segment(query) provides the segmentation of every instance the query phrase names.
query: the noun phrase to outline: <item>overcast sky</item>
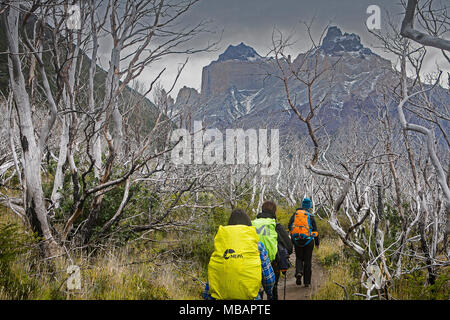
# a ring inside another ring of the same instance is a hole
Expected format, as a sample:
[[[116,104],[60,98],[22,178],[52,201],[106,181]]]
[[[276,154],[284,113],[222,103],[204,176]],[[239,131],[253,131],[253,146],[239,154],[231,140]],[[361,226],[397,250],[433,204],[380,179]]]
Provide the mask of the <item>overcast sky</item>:
[[[218,57],[230,44],[236,45],[242,42],[252,47],[261,55],[266,55],[270,49],[272,32],[274,27],[286,33],[295,32],[294,38],[297,42],[290,52],[294,57],[307,48],[309,44],[302,21],[310,21],[314,16],[313,32],[317,37],[327,24],[336,25],[344,32],[359,34],[363,44],[382,56],[386,56],[381,50],[373,48],[377,43],[373,36],[368,33],[366,27],[366,21],[369,16],[366,12],[369,5],[378,5],[381,9],[381,28],[383,28],[383,19],[387,18],[386,9],[390,16],[396,18],[401,22],[403,9],[399,0],[255,0],[202,0],[187,13],[180,22],[187,25],[192,25],[202,20],[211,20],[210,29],[216,33],[206,34],[191,44],[195,46],[205,45],[209,41],[216,41],[222,33],[221,40],[215,52],[195,54],[190,56],[189,61],[172,94],[175,97],[179,89],[185,85],[199,90],[201,85],[201,76],[202,68]],[[167,89],[171,85],[178,66],[186,58],[181,56],[173,56],[153,65],[144,72],[139,80],[149,84],[153,78],[163,67],[167,67],[168,71],[160,83]],[[441,67],[449,68],[439,54],[430,53],[427,58],[427,68],[432,68],[438,61]]]

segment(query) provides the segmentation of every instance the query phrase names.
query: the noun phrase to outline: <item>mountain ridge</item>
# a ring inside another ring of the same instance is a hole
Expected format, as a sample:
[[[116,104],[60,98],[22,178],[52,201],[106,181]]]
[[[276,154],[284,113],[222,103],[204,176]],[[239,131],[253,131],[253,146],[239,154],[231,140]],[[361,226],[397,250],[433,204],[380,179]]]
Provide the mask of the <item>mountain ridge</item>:
[[[374,54],[370,49],[363,46],[360,39],[359,35],[352,33],[350,34],[346,32],[344,33],[336,26],[330,26],[327,31],[327,33],[323,39],[320,50],[326,54],[335,55],[341,52],[357,52],[363,55],[370,55]]]
[[[236,46],[230,45],[217,59],[204,67],[202,73],[202,83],[200,92],[195,91],[197,105],[190,109],[195,113],[191,119],[196,120],[202,119],[206,126],[215,126],[219,127],[230,126],[250,127],[273,126],[285,130],[288,124],[293,124],[296,128],[299,124],[288,104],[282,83],[276,76],[279,71],[273,58],[263,58],[252,48],[242,42]],[[343,33],[337,26],[331,26],[316,53],[320,59],[319,64],[338,64],[333,75],[337,80],[324,109],[318,117],[329,120],[335,120],[344,113],[349,114],[353,112],[356,104],[365,103],[378,84],[384,81],[393,68],[391,62],[381,57],[362,45],[359,36],[355,34]],[[306,87],[294,82],[290,82],[291,88],[296,94],[297,103],[299,107],[307,103]],[[328,80],[323,76],[319,82],[314,93],[317,98],[327,90]],[[300,64],[306,54],[300,52],[293,61],[293,65]],[[260,59],[247,59],[256,56]]]
[[[221,62],[229,60],[252,61],[256,61],[264,58],[258,54],[255,49],[241,42],[240,44],[235,46],[229,45],[225,51],[221,54],[219,56],[218,60],[212,62]]]
[[[152,101],[132,87],[127,85],[121,94],[121,101],[126,101],[137,97],[143,102],[143,106],[140,111],[145,116],[142,117],[142,132],[148,132],[153,126],[157,117],[158,111],[155,105]],[[6,36],[4,28],[0,28],[0,93],[7,97],[8,94],[9,80],[8,61]],[[51,55],[47,52],[43,52],[43,58],[47,75],[52,92],[55,94],[57,90],[56,81],[57,77],[54,71]],[[96,72],[94,78],[94,87],[96,92],[103,87],[108,72],[104,70],[97,62],[96,67]],[[86,54],[80,52],[80,58],[78,63],[82,65],[82,72],[78,73],[83,77],[83,82],[87,82],[88,69],[90,65],[91,61],[90,57]],[[32,15],[29,16],[26,24],[26,28],[32,28],[36,18]],[[24,64],[24,73],[28,73],[28,68],[26,64]],[[104,98],[100,94],[95,100],[100,100]],[[50,35],[46,36],[49,42],[53,40]],[[51,30],[51,26],[47,26],[45,31]],[[40,77],[37,75],[37,81],[40,81]],[[134,117],[133,121],[137,121],[137,117]],[[23,17],[22,16],[18,19],[21,21]],[[82,99],[86,99],[84,95]]]
[[[201,91],[184,86],[182,95],[191,97],[190,101],[176,97],[175,109],[184,110],[183,118],[192,121],[203,121],[204,127],[223,129],[230,128],[272,128],[280,130],[280,137],[292,134],[297,135],[307,134],[305,126],[291,108],[287,100],[284,84],[279,78],[281,74],[274,58],[248,59],[246,55],[253,56],[257,51],[242,43],[237,46],[230,46],[215,60],[203,67]],[[313,66],[316,58],[319,66],[335,66],[316,80],[312,92],[312,99],[317,102],[323,99],[323,106],[316,111],[313,125],[319,127],[326,126],[328,133],[332,133],[342,126],[347,126],[350,120],[368,114],[375,115],[382,92],[388,87],[395,88],[398,84],[399,75],[391,61],[382,57],[363,45],[358,35],[341,31],[337,26],[330,26],[318,50],[307,53],[299,53],[292,62],[280,60],[281,64],[287,67],[289,62],[293,68],[301,66],[306,57]],[[309,110],[309,106],[307,86],[293,79],[288,81],[289,89],[298,110]],[[395,109],[393,104],[390,111],[395,115]],[[192,129],[192,124],[184,124]]]

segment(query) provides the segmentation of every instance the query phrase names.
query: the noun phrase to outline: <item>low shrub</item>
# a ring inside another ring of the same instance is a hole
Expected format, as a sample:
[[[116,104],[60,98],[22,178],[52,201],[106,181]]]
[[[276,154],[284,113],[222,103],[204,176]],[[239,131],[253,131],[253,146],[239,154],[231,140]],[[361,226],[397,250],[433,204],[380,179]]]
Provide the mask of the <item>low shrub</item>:
[[[27,234],[22,231],[16,223],[0,223],[0,298],[11,299],[25,299],[29,298],[37,286],[36,282],[31,278],[28,275],[24,269],[18,268],[15,263],[20,255],[30,250],[31,246],[34,242],[34,237]]]

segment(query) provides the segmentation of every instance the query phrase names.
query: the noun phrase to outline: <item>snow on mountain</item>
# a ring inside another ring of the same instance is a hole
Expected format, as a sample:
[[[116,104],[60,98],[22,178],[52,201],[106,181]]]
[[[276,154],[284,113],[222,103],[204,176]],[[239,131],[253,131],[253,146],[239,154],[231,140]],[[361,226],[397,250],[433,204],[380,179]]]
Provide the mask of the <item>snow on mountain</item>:
[[[321,47],[321,50],[326,54],[332,55],[337,54],[343,52],[356,52],[363,55],[369,55],[373,54],[371,50],[362,46],[359,36],[353,33],[342,33],[340,29],[336,26],[331,26],[328,30],[326,35],[323,40]]]
[[[304,132],[305,128],[289,107],[283,82],[277,77],[279,71],[273,60],[262,57],[252,48],[242,43],[236,46],[230,45],[218,58],[203,68],[201,92],[197,96],[196,92],[190,93],[197,98],[195,105],[190,108],[193,112],[192,120],[203,120],[204,126],[220,128],[280,128],[280,136],[289,131]],[[343,33],[337,26],[331,26],[328,31],[317,53],[319,64],[336,65],[334,70],[327,71],[315,82],[313,90],[313,101],[319,101],[324,98],[323,107],[316,113],[316,119],[327,126],[331,131],[346,122],[349,117],[362,110],[366,112],[373,108],[373,102],[378,95],[377,90],[387,84],[396,85],[395,71],[390,61],[381,57],[362,45],[359,36],[355,34]],[[308,99],[306,86],[293,78],[289,83],[290,91],[299,110],[308,110]],[[305,58],[305,54],[300,53],[293,61],[293,65]],[[308,58],[314,63],[316,55]]]
[[[231,45],[226,49],[224,53],[220,54],[218,59],[217,62],[222,62],[228,60],[250,61],[253,62],[260,60],[262,58],[253,48],[246,45],[242,42],[239,45],[235,46]]]

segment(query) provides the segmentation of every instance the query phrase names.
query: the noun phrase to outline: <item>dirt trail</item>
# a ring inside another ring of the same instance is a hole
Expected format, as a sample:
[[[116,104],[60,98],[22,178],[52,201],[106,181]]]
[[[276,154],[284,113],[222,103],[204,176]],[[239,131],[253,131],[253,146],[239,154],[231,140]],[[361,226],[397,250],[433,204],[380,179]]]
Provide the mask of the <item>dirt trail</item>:
[[[287,274],[286,283],[286,300],[309,300],[312,295],[316,293],[323,283],[324,283],[326,275],[324,268],[319,264],[317,260],[313,255],[312,266],[312,276],[311,283],[310,287],[306,288],[304,287],[303,282],[300,286],[296,284],[296,280],[294,276],[295,272],[295,254],[292,254],[290,258],[292,263],[292,267],[288,270]],[[278,294],[279,300],[284,300],[284,275],[281,274],[280,279],[278,285]]]

